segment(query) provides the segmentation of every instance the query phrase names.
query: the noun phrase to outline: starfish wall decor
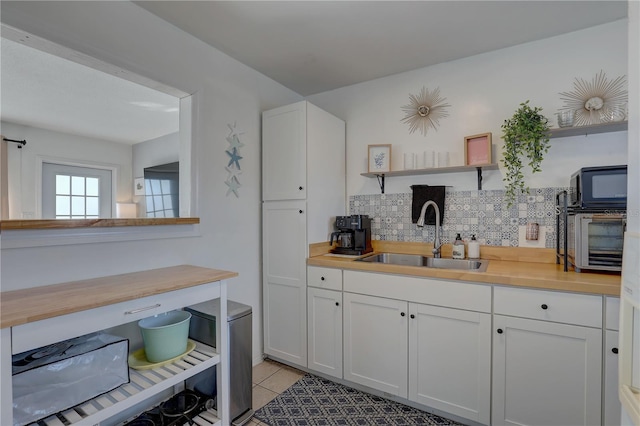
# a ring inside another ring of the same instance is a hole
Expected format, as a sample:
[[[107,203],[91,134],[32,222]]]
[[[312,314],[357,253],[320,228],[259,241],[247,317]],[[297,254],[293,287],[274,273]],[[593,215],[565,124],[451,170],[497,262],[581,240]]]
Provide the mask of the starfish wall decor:
[[[233,125],[229,124],[230,133],[226,138],[226,139],[230,146],[225,152],[229,158],[228,164],[225,168],[228,173],[225,183],[228,187],[226,195],[228,196],[233,193],[239,198],[238,190],[241,185],[239,181],[238,176],[242,173],[240,165],[240,160],[243,158],[240,154],[239,149],[245,145],[239,141],[239,136],[245,132],[238,132],[235,121]]]

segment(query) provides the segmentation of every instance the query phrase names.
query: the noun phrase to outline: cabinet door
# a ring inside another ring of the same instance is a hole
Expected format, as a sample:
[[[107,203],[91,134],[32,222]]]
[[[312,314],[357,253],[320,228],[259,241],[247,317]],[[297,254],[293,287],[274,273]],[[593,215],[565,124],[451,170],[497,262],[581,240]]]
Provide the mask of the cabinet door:
[[[294,104],[263,112],[262,117],[262,140],[263,200],[285,200],[306,199],[306,102],[299,102]]]
[[[341,379],[343,371],[342,366],[342,292],[309,287],[307,290],[308,296],[308,368]]]
[[[11,339],[11,328],[0,328],[0,374],[2,378],[0,381],[0,394],[3,396],[0,399],[0,425],[13,425],[13,408],[12,404],[13,398],[12,380],[8,379],[12,377],[12,362]]]
[[[621,424],[621,405],[618,394],[618,331],[606,330],[605,335],[604,360],[605,369],[604,384],[603,425],[608,426],[615,426]]]
[[[305,201],[295,202],[263,202],[263,288],[264,330],[264,350],[266,354],[306,367],[306,351],[307,347],[306,328],[306,271],[305,260],[307,256]]]
[[[534,426],[581,425],[601,425],[602,329],[494,315],[493,345],[493,384],[492,425],[530,425]]]
[[[490,424],[491,348],[491,314],[481,313],[419,304],[409,303],[409,399],[419,403],[485,424]]]
[[[363,295],[343,292],[344,306],[344,379],[405,398],[407,397],[407,352],[408,348],[407,313],[408,306],[407,302]]]

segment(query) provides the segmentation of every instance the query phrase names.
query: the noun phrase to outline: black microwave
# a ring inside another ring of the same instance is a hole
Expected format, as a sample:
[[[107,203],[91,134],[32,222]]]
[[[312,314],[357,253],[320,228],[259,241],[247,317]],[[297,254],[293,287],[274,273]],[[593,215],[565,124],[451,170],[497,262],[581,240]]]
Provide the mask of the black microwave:
[[[615,166],[608,166],[588,167],[582,168],[572,175],[570,181],[570,198],[572,206],[580,208],[601,208],[626,209],[627,201],[627,165],[617,165]]]

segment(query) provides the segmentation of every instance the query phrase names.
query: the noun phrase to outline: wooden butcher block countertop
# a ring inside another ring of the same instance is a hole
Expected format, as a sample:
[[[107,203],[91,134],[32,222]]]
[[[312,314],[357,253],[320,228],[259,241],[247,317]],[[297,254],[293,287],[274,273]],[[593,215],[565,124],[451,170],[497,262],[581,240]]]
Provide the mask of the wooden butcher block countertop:
[[[239,273],[188,265],[169,267],[64,283],[0,293],[0,329],[99,307],[186,288],[236,277]]]
[[[615,296],[620,296],[621,280],[621,273],[597,272],[585,272],[577,273],[570,268],[568,272],[563,272],[563,266],[555,263],[555,249],[542,249],[481,246],[481,259],[490,260],[486,272],[479,272],[364,262],[355,261],[358,257],[349,257],[337,256],[327,253],[330,247],[327,242],[310,245],[310,256],[307,261],[307,265],[355,270],[416,276],[514,286]],[[409,243],[373,241],[374,252],[383,252],[431,255],[431,245],[423,243]],[[442,250],[442,258],[451,258],[451,245],[443,245]]]

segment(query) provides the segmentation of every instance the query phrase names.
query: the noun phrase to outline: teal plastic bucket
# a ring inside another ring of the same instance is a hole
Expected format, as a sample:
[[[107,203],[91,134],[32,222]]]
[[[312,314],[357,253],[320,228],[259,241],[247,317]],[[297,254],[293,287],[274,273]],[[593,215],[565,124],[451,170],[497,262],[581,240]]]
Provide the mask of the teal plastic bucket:
[[[176,357],[186,352],[191,315],[188,311],[172,311],[146,318],[139,321],[138,323],[142,336],[144,344],[145,354],[148,361],[153,363],[162,362]]]

